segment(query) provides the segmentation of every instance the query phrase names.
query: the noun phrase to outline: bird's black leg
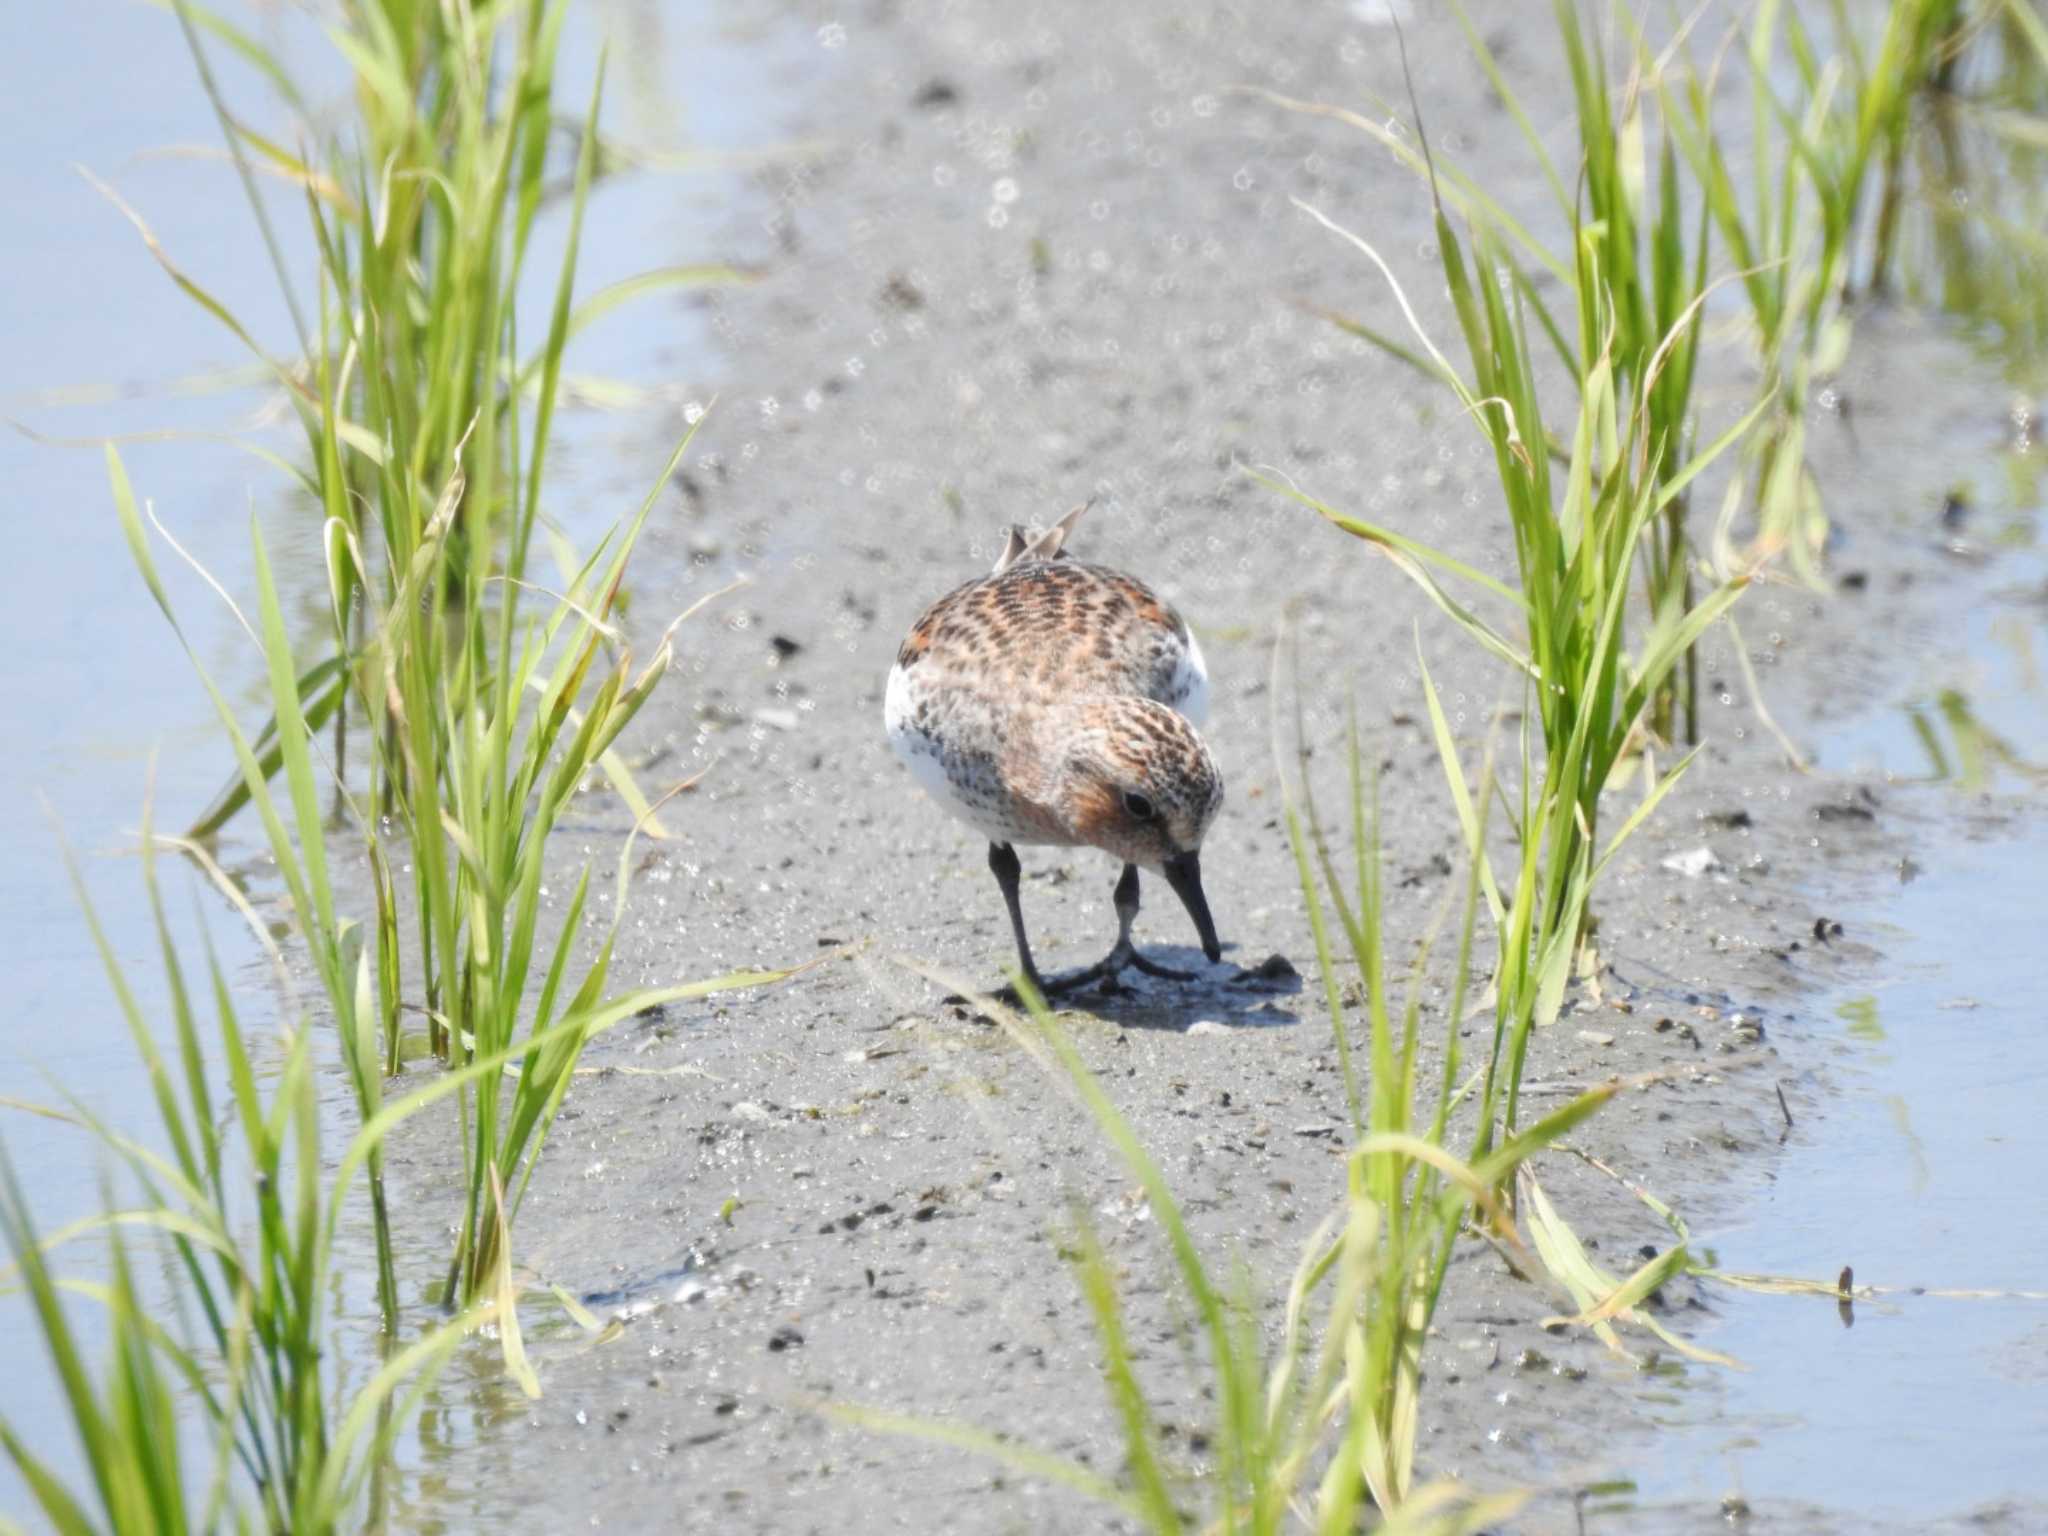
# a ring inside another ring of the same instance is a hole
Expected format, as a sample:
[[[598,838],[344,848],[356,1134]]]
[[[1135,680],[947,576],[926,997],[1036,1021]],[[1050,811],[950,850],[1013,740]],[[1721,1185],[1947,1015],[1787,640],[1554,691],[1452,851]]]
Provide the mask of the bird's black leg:
[[[1143,973],[1164,979],[1179,980],[1191,979],[1193,973],[1161,965],[1147,959],[1135,949],[1131,942],[1131,931],[1140,907],[1140,884],[1138,867],[1127,862],[1114,894],[1114,902],[1119,921],[1119,938],[1110,958],[1121,955],[1128,963]]]
[[[1021,908],[1020,887],[1021,864],[1013,846],[1006,843],[991,842],[988,857],[989,868],[996,878],[1005,900],[1012,926],[1021,969],[1025,977],[1043,994],[1047,991],[1032,958]]]
[[[1064,991],[1094,981],[1114,982],[1124,969],[1133,967],[1149,975],[1172,980],[1191,980],[1191,973],[1159,965],[1138,954],[1131,942],[1131,931],[1140,908],[1139,871],[1134,864],[1126,863],[1113,895],[1113,902],[1119,924],[1119,936],[1113,949],[1103,960],[1074,974],[1057,978],[1047,985],[1054,991]]]
[[[1113,894],[1113,904],[1119,920],[1119,947],[1127,946],[1135,919],[1140,909],[1140,877],[1137,865],[1127,862],[1123,866],[1120,878]]]

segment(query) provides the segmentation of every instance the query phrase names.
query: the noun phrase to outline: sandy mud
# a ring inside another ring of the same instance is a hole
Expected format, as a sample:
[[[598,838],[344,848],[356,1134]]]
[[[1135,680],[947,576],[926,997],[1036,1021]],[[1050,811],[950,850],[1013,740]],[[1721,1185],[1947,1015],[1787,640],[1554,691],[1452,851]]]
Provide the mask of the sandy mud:
[[[1421,710],[1418,643],[1474,755],[1512,689],[1390,566],[1244,473],[1259,464],[1505,576],[1513,560],[1482,442],[1439,391],[1302,312],[1303,303],[1398,321],[1370,266],[1291,206],[1298,196],[1367,234],[1405,278],[1426,324],[1450,342],[1422,189],[1364,136],[1230,91],[1243,83],[1387,116],[1400,79],[1380,7],[873,4],[787,14],[820,52],[799,135],[825,147],[763,170],[718,254],[763,264],[764,281],[715,300],[717,406],[661,512],[633,597],[647,629],[739,570],[754,578],[686,632],[685,659],[631,744],[650,782],[711,770],[641,859],[617,979],[631,985],[825,957],[791,984],[631,1022],[593,1047],[521,1220],[521,1258],[623,1328],[599,1344],[562,1325],[531,1341],[547,1396],[529,1405],[479,1364],[440,1385],[419,1447],[418,1528],[986,1532],[1106,1529],[1107,1512],[963,1454],[833,1426],[808,1404],[836,1398],[984,1427],[1115,1474],[1121,1444],[1062,1237],[1085,1210],[1110,1248],[1157,1413],[1189,1467],[1203,1464],[1212,1404],[1155,1222],[1087,1117],[1008,1040],[893,957],[994,984],[1011,952],[984,846],[918,795],[881,735],[882,684],[898,638],[929,599],[988,564],[1009,521],[1042,521],[1093,495],[1078,548],[1157,584],[1194,623],[1217,684],[1211,730],[1230,798],[1203,856],[1213,910],[1235,961],[1287,955],[1304,977],[1261,986],[1149,984],[1067,1013],[1068,1029],[1168,1176],[1208,1257],[1276,1316],[1285,1278],[1342,1189],[1343,1091],[1278,800],[1271,719],[1295,710],[1296,680],[1272,681],[1275,631],[1289,629],[1312,771],[1334,804],[1351,709],[1381,776],[1393,952],[1402,957],[1459,885],[1456,827]],[[1591,1121],[1576,1145],[1674,1204],[1698,1228],[1743,1205],[1834,1096],[1808,999],[1878,961],[1871,936],[1829,926],[1828,891],[1880,875],[1950,829],[1939,806],[1852,779],[1791,772],[1720,634],[1705,647],[1707,750],[1598,893],[1604,974],[1534,1046],[1528,1076],[1539,1101],[1615,1075],[1663,1074]],[[1765,585],[1738,612],[1771,710],[1802,743],[1895,685],[1900,653],[1932,646],[1975,568],[1942,555],[1937,507],[1960,467],[1997,447],[2004,398],[1929,321],[1868,313],[1847,378],[1854,425],[1818,420],[1815,459],[1841,530],[1833,567],[1858,579],[1834,597]],[[1591,1337],[1542,1329],[1556,1302],[1476,1245],[1457,1260],[1437,1321],[1420,1455],[1428,1475],[1543,1489],[1516,1529],[1725,1529],[1719,1501],[1605,1512],[1572,1491],[1656,1464],[1661,1404],[1704,1368],[1615,1357]],[[1555,227],[1524,148],[1447,20],[1410,18],[1416,78],[1436,142],[1519,209]],[[1092,961],[1114,935],[1111,862],[1091,852],[1026,851],[1025,904],[1047,969]],[[1570,1157],[1543,1163],[1550,1193],[1612,1268],[1669,1234],[1629,1193]],[[1476,8],[1539,123],[1569,122],[1549,30],[1497,4]],[[1138,934],[1165,961],[1196,958],[1187,918],[1155,888]],[[624,822],[597,796],[560,854],[610,867]],[[1871,1529],[1865,1514],[1756,1504],[1754,1530]],[[393,1175],[425,1197],[447,1180],[445,1143],[423,1131]],[[1733,345],[1719,346],[1706,392],[1708,422],[1728,419],[1748,385]],[[1446,954],[1429,969],[1430,1029],[1482,1040],[1485,1020],[1445,1021]],[[1681,1334],[1712,1314],[1717,1295],[1681,1285],[1660,1306]],[[1974,831],[1994,838],[2019,809],[1982,801]],[[1665,862],[1705,847],[1717,866],[1694,877]]]

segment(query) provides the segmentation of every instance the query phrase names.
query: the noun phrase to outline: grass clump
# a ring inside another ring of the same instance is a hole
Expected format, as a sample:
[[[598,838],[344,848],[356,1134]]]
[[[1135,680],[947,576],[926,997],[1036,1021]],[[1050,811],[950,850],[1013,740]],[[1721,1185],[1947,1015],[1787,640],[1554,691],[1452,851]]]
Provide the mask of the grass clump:
[[[1519,675],[1526,702],[1515,832],[1522,852],[1509,890],[1495,877],[1481,837],[1482,820],[1425,664],[1421,672],[1438,746],[1498,944],[1495,1038],[1485,1076],[1478,1154],[1515,1132],[1529,1033],[1557,1016],[1576,960],[1591,967],[1592,889],[1620,846],[1690,766],[1690,754],[1660,776],[1613,836],[1601,841],[1603,793],[1649,742],[1655,705],[1700,636],[1734,606],[1751,577],[1694,571],[1678,507],[1703,470],[1749,434],[1772,400],[1768,394],[1710,444],[1689,452],[1687,411],[1703,302],[1705,234],[1685,243],[1669,143],[1662,156],[1662,190],[1647,258],[1633,235],[1638,204],[1622,145],[1638,135],[1605,126],[1606,78],[1569,2],[1557,7],[1571,55],[1590,185],[1603,219],[1578,222],[1571,270],[1578,346],[1565,337],[1510,248],[1539,249],[1480,193],[1463,187],[1472,258],[1446,215],[1426,140],[1415,154],[1432,188],[1437,255],[1471,369],[1469,381],[1428,337],[1392,269],[1371,245],[1314,208],[1299,206],[1366,256],[1385,278],[1416,343],[1410,348],[1363,327],[1361,333],[1439,378],[1488,441],[1514,544],[1518,584],[1512,587],[1399,532],[1346,514],[1288,484],[1270,482],[1386,556],[1460,628]],[[1530,315],[1571,367],[1577,404],[1568,439],[1546,427]],[[1630,591],[1637,569],[1650,571],[1651,602],[1631,653],[1625,633]],[[1693,591],[1695,573],[1710,582],[1703,596]]]
[[[220,890],[235,888],[202,847],[185,838],[158,838],[145,814],[141,854],[170,1011],[167,1031],[146,1016],[73,868],[73,880],[113,990],[154,1091],[160,1146],[138,1129],[109,1126],[76,1101],[57,1109],[10,1100],[9,1107],[73,1122],[121,1168],[136,1198],[50,1235],[39,1234],[13,1169],[0,1146],[0,1231],[56,1371],[90,1484],[71,1488],[34,1449],[25,1427],[0,1416],[0,1441],[53,1530],[146,1533],[181,1531],[353,1532],[379,1524],[391,1452],[448,1358],[485,1324],[493,1325],[510,1372],[530,1396],[540,1389],[523,1351],[501,1182],[492,1181],[496,1242],[485,1294],[451,1318],[413,1329],[398,1308],[380,1158],[387,1138],[407,1119],[504,1074],[517,1052],[546,1061],[648,1006],[716,991],[719,980],[570,1004],[518,1041],[389,1100],[374,1067],[372,951],[350,923],[332,945],[357,1006],[334,1035],[359,1116],[340,1157],[330,1162],[320,1092],[326,1034],[298,996],[287,961],[246,897],[237,903],[271,962],[283,1016],[275,1043],[251,1032],[212,944],[196,979],[180,954],[161,902],[156,863],[160,845],[185,852]],[[348,1384],[334,1347],[343,1291],[342,1221],[359,1199],[371,1215],[383,1338],[368,1380]],[[107,1281],[60,1277],[51,1256],[65,1244],[95,1233],[108,1238]],[[126,1233],[142,1233],[165,1260],[160,1273],[140,1280]],[[105,1323],[87,1330],[71,1320],[64,1291],[100,1306]],[[254,800],[268,823],[279,815],[239,735]],[[86,1367],[87,1338],[105,1336],[109,1363],[100,1381]],[[288,763],[305,751],[303,725],[284,727]],[[282,871],[289,890],[307,887],[302,864]],[[294,852],[290,841],[272,843],[282,865]],[[211,1007],[213,1044],[201,1021]]]
[[[1571,189],[1461,4],[1454,7],[1472,49],[1520,127],[1573,236],[1570,260],[1546,252],[1546,263],[1568,273],[1579,320],[1575,339],[1560,329],[1533,286],[1517,278],[1517,289],[1585,397],[1608,386],[1636,407],[1642,439],[1661,446],[1647,470],[1661,491],[1682,477],[1694,428],[1700,330],[1694,319],[1707,291],[1710,238],[1704,207],[1692,213],[1669,125],[1650,122],[1649,97],[1633,72],[1617,95],[1609,77],[1606,45],[1575,0],[1555,0],[1554,15],[1571,82],[1580,159]],[[1682,483],[1663,501],[1639,549],[1646,619],[1652,631],[1675,629],[1694,605],[1694,552],[1687,528],[1688,488]],[[1699,741],[1696,659],[1688,646],[1682,667],[1674,668],[1651,689],[1648,724],[1661,738],[1676,740],[1681,717],[1687,742]],[[1648,178],[1654,130],[1655,191]],[[1596,376],[1604,363],[1611,379]],[[1479,216],[1499,228],[1484,209]]]
[[[778,979],[782,972],[740,971],[666,988],[608,993],[609,964],[625,904],[633,839],[621,846],[610,918],[591,959],[578,965],[592,866],[585,864],[551,943],[539,935],[545,835],[583,775],[645,699],[668,664],[673,627],[638,674],[622,651],[590,690],[585,686],[609,634],[603,619],[616,597],[623,561],[651,496],[603,572],[585,572],[545,622],[535,621],[524,636],[508,718],[487,715],[473,705],[463,719],[473,772],[489,759],[506,775],[502,821],[484,823],[494,842],[481,852],[453,815],[435,841],[457,850],[462,924],[491,990],[474,995],[470,1011],[446,1021],[461,1049],[426,1095],[460,1097],[467,1192],[446,1292],[450,1306],[510,1290],[509,1231],[584,1047],[602,1029],[643,1008]],[[359,1116],[367,1127],[387,1116],[379,1035],[391,1040],[402,1004],[401,936],[388,875],[393,849],[367,809],[318,758],[312,725],[299,707],[294,658],[263,537],[252,528],[262,647],[277,713],[265,730],[281,765],[286,804],[275,795],[262,756],[185,639],[158,573],[144,524],[117,453],[108,449],[115,499],[136,563],[160,608],[187,649],[241,767],[243,791],[261,822],[291,916],[321,984]],[[337,851],[321,811],[323,769],[363,842],[372,914],[367,920],[345,915],[336,880]],[[381,1169],[381,1139],[363,1144],[373,1207],[381,1308],[387,1333],[397,1328],[397,1295]],[[508,1363],[517,1371],[515,1323],[502,1318]],[[547,964],[528,1000],[535,959]],[[413,606],[417,591],[405,589],[399,605]]]
[[[1462,5],[1452,7],[1475,56],[1526,140],[1572,239],[1562,252],[1535,236],[1475,180],[1451,167],[1439,168],[1424,139],[1419,149],[1385,124],[1346,110],[1273,97],[1289,109],[1335,117],[1375,138],[1466,217],[1474,229],[1477,287],[1494,272],[1511,288],[1518,323],[1530,319],[1584,399],[1614,391],[1636,417],[1643,440],[1660,446],[1644,470],[1660,490],[1656,514],[1633,556],[1640,570],[1644,624],[1655,633],[1676,630],[1694,605],[1695,557],[1687,526],[1699,341],[1696,317],[1708,289],[1709,223],[1688,197],[1671,131],[1651,121],[1653,99],[1634,72],[1617,93],[1608,74],[1606,45],[1575,0],[1555,0],[1553,11],[1572,91],[1579,160],[1568,181]],[[1571,448],[1523,409],[1519,394],[1494,394],[1491,387],[1537,370],[1523,337],[1497,370],[1477,364],[1477,395],[1465,390],[1447,363],[1426,344],[1419,350],[1350,315],[1326,312],[1324,317],[1459,392],[1469,408],[1478,399],[1496,399],[1520,413],[1515,452],[1567,464]],[[1651,687],[1647,724],[1660,738],[1698,740],[1696,667],[1689,647],[1682,661]],[[1513,252],[1518,251],[1572,294],[1576,313],[1558,317]],[[1471,342],[1474,320],[1460,299],[1460,320]],[[1446,278],[1457,254],[1445,248]]]
[[[1348,1166],[1348,1209],[1335,1252],[1346,1274],[1335,1294],[1363,1285],[1363,1295],[1342,1310],[1353,1315],[1341,1384],[1347,1417],[1337,1464],[1355,1468],[1356,1489],[1384,1513],[1399,1514],[1412,1500],[1426,1342],[1455,1246],[1462,1234],[1477,1233],[1536,1269],[1520,1238],[1508,1192],[1526,1161],[1592,1115],[1620,1088],[1612,1083],[1594,1087],[1518,1134],[1493,1135],[1497,1075],[1489,1061],[1475,1119],[1466,1105],[1482,1075],[1467,1072],[1457,1033],[1470,990],[1475,927],[1489,875],[1484,854],[1484,824],[1491,797],[1490,772],[1476,802],[1460,792],[1459,814],[1466,817],[1467,874],[1436,1069],[1426,1080],[1421,1073],[1424,978],[1447,912],[1440,912],[1416,950],[1398,1013],[1386,955],[1377,785],[1367,780],[1355,728],[1349,750],[1353,868],[1342,870],[1308,787],[1304,757],[1301,801],[1289,797],[1283,813],[1297,863],[1353,1123],[1354,1147]],[[1362,1021],[1351,1018],[1338,984],[1342,954],[1362,981]],[[1363,1029],[1367,1082],[1357,1081],[1355,1036]],[[1470,1139],[1462,1156],[1448,1149],[1460,1135]],[[1463,790],[1453,759],[1446,759],[1454,787]],[[1505,991],[1506,956],[1496,967]]]
[[[603,1010],[617,915],[584,950],[591,867],[584,867],[551,935],[542,916],[547,837],[584,783],[603,775],[646,833],[666,832],[613,748],[669,667],[675,625],[636,666],[621,634],[626,564],[687,437],[635,515],[581,561],[556,537],[556,591],[532,581],[533,550],[551,537],[543,506],[548,454],[567,341],[586,320],[629,295],[734,274],[696,266],[647,275],[576,305],[575,279],[585,206],[597,171],[602,65],[577,131],[573,172],[552,183],[556,53],[567,0],[348,1],[330,34],[353,75],[355,114],[323,130],[282,64],[216,14],[175,0],[193,55],[274,254],[280,246],[252,182],[257,172],[282,174],[302,187],[319,293],[298,295],[280,258],[277,269],[299,329],[300,359],[272,360],[219,300],[171,268],[180,285],[271,365],[304,430],[308,464],[295,472],[323,517],[325,624],[310,665],[285,630],[277,581],[259,535],[256,562],[272,719],[248,737],[215,693],[239,770],[192,830],[203,838],[255,805],[344,1043],[362,1114],[375,1113],[377,1076],[399,1072],[417,1018],[424,1052],[453,1068],[495,1063],[460,1079],[466,1193],[446,1286],[451,1306],[484,1296],[584,1040],[553,1025]],[[222,42],[258,67],[301,122],[311,148],[296,154],[253,132],[218,96],[206,51]],[[522,340],[517,298],[542,205],[559,194],[569,201],[567,239],[539,345]],[[370,911],[358,922],[340,913],[320,803],[329,789],[363,838]],[[133,497],[116,462],[116,496],[136,557],[168,615]],[[279,816],[263,788],[279,772],[288,781],[290,818]],[[332,722],[330,758],[316,773],[313,734]],[[349,958],[358,944],[372,956],[364,989]],[[350,772],[351,718],[367,744]]]
[[[336,1232],[346,1210],[362,1197],[384,1231],[381,1186],[358,1195],[357,1172],[374,1168],[390,1113],[368,1122],[335,1172],[326,1163],[314,1032],[308,1015],[292,1006],[289,975],[261,925],[251,926],[273,957],[288,1011],[277,1046],[251,1037],[212,945],[196,978],[181,959],[166,918],[156,871],[157,840],[144,822],[143,869],[161,955],[174,1055],[165,1057],[73,868],[73,879],[118,1002],[153,1084],[163,1150],[100,1121],[81,1105],[38,1111],[72,1121],[121,1166],[141,1198],[44,1238],[38,1234],[12,1164],[0,1148],[0,1230],[58,1376],[89,1481],[70,1488],[34,1450],[20,1425],[0,1419],[0,1440],[53,1531],[147,1534],[228,1529],[302,1533],[353,1532],[375,1517],[391,1442],[464,1334],[499,1312],[495,1298],[401,1347],[395,1329],[372,1376],[346,1395],[331,1344],[337,1291]],[[107,1281],[60,1278],[51,1257],[62,1244],[95,1233],[108,1240]],[[139,1278],[128,1233],[168,1259],[165,1276]],[[81,1330],[64,1304],[67,1291],[101,1307],[104,1326]],[[86,1337],[106,1336],[108,1365],[98,1381],[86,1367]],[[172,1287],[171,1322],[149,1279]],[[388,1254],[380,1247],[380,1288],[388,1284]],[[213,1044],[201,1022],[211,1005]],[[363,955],[353,971],[366,988]]]
[[[1570,250],[1554,251],[1456,166],[1439,169],[1401,133],[1356,112],[1273,97],[1289,108],[1338,118],[1373,136],[1433,187],[1497,248],[1480,266],[1500,269],[1584,397],[1603,359],[1623,399],[1639,401],[1647,440],[1661,447],[1650,472],[1664,487],[1685,471],[1695,427],[1699,324],[1712,241],[1718,238],[1747,307],[1746,337],[1763,411],[1741,441],[1742,468],[1712,528],[1713,567],[1723,577],[1783,554],[1796,577],[1816,585],[1829,522],[1808,461],[1809,401],[1841,406],[1828,384],[1849,356],[1856,289],[1884,290],[1912,201],[1906,150],[1923,103],[1949,101],[1959,60],[1976,36],[1997,33],[2001,59],[2048,57],[2048,30],[2027,0],[1908,0],[1887,8],[1874,40],[1838,0],[1816,20],[1779,0],[1757,6],[1700,56],[1696,13],[1655,48],[1631,6],[1614,6],[1629,67],[1618,89],[1607,65],[1612,48],[1576,0],[1554,0],[1553,14],[1572,91],[1578,163],[1561,168],[1462,6],[1453,7],[1475,55],[1523,135],[1573,237]],[[1700,536],[1687,530],[1687,493],[1664,499],[1640,554],[1646,626],[1670,630],[1696,605]],[[1692,654],[1653,690],[1647,725],[1662,738],[1699,741],[1696,664]],[[1731,56],[1749,75],[1748,165],[1717,115],[1716,83]],[[2006,263],[2031,273],[2041,242],[1973,213]],[[1441,361],[1349,316],[1328,318],[1441,380]],[[1559,321],[1519,262],[1532,261],[1574,292],[1579,324]],[[1937,224],[1960,228],[1949,175],[1930,204]],[[2031,117],[1995,110],[1991,119],[2022,138],[2040,136]],[[1524,442],[1562,462],[1565,444],[1525,431]],[[1745,511],[1755,526],[1744,547],[1734,530]]]
[[[1654,615],[1631,656],[1625,646],[1624,621],[1634,573],[1658,520],[1707,466],[1748,430],[1761,404],[1707,447],[1667,468],[1676,449],[1650,404],[1659,376],[1699,312],[1696,300],[1628,385],[1611,349],[1619,328],[1595,230],[1582,230],[1578,246],[1579,331],[1591,348],[1560,477],[1553,473],[1525,310],[1512,254],[1490,223],[1474,222],[1472,263],[1440,206],[1435,225],[1443,271],[1474,372],[1468,383],[1424,334],[1389,267],[1367,242],[1316,215],[1370,258],[1388,280],[1421,348],[1488,440],[1513,537],[1520,585],[1513,588],[1391,529],[1350,516],[1288,485],[1279,487],[1384,554],[1465,632],[1521,676],[1535,735],[1526,745],[1518,833],[1525,849],[1511,904],[1483,862],[1481,888],[1502,942],[1501,997],[1513,996],[1517,966],[1531,964],[1530,1016],[1539,1021],[1555,1014],[1576,948],[1590,930],[1591,888],[1621,840],[1675,783],[1690,755],[1663,776],[1613,840],[1599,842],[1603,791],[1641,746],[1650,703],[1701,634],[1733,606],[1750,579],[1742,574],[1717,582],[1691,605]],[[1472,796],[1454,772],[1452,787],[1469,840],[1477,825]],[[1446,724],[1431,688],[1430,705],[1447,768],[1456,769]],[[1525,1025],[1515,1035],[1508,1100],[1510,1126]],[[1482,602],[1507,613],[1506,624],[1479,611]]]
[[[1753,357],[1774,406],[1745,452],[1748,495],[1762,552],[1786,551],[1795,574],[1815,585],[1828,525],[1817,484],[1806,464],[1807,410],[1849,356],[1858,288],[1878,294],[1889,288],[1910,198],[1907,147],[1922,104],[1944,97],[1967,38],[2001,13],[2034,17],[2026,0],[1975,7],[1966,0],[1902,0],[1886,8],[1874,44],[1841,0],[1827,5],[1817,26],[1800,7],[1769,0],[1730,28],[1704,71],[1690,49],[1675,45],[1657,67],[1657,89],[1712,220],[1742,273]],[[1748,205],[1739,194],[1728,148],[1714,121],[1715,86],[1725,57],[1738,57],[1749,78],[1751,156]],[[1732,496],[1721,522],[1723,544],[1739,502]]]

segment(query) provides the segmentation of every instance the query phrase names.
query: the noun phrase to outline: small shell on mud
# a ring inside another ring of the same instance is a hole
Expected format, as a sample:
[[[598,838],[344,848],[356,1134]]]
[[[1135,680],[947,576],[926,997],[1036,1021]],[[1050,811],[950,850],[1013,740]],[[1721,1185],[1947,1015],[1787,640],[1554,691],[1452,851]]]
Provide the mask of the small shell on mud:
[[[1665,858],[1661,862],[1661,867],[1678,873],[1688,878],[1698,878],[1710,871],[1723,867],[1722,862],[1709,847],[1703,846]]]

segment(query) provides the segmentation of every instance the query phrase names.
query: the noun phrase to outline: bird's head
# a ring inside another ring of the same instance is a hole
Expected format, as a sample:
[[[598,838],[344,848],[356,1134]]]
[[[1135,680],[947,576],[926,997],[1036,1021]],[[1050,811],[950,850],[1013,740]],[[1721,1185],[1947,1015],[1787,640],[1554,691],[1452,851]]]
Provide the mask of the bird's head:
[[[1201,882],[1199,852],[1224,799],[1223,776],[1211,752],[1193,725],[1175,710],[1147,698],[1103,696],[1076,700],[1062,711],[1052,810],[1072,840],[1101,848],[1129,863],[1160,872],[1178,894],[1197,927],[1205,954],[1213,963],[1221,955]]]

